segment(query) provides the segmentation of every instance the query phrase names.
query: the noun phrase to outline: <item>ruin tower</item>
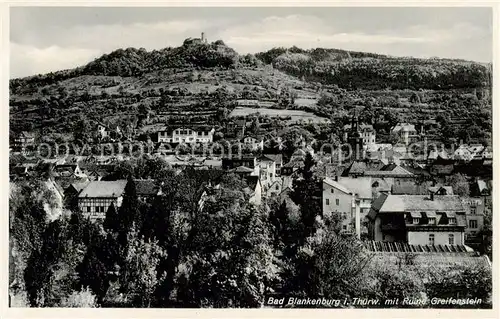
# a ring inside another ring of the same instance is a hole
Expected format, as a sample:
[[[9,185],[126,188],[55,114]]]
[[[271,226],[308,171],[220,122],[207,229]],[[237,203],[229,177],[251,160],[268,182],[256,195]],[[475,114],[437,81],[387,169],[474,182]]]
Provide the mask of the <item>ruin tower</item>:
[[[201,34],[201,41],[205,43],[207,43],[207,39],[205,38],[205,34],[203,31]]]

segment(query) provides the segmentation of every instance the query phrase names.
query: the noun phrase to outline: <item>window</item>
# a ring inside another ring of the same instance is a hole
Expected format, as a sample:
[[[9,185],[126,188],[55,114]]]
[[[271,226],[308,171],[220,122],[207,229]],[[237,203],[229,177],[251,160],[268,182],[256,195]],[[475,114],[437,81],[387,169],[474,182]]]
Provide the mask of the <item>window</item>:
[[[279,185],[276,185],[276,190],[279,190]]]
[[[449,234],[449,245],[454,245],[454,234]]]
[[[470,209],[470,213],[475,215],[477,212],[477,207],[473,206],[471,206]]]
[[[458,222],[457,221],[456,218],[449,218],[449,224],[454,225]]]
[[[420,218],[413,218],[413,224],[419,224],[420,222]]]
[[[343,225],[343,230],[347,230],[347,225]]]
[[[336,204],[338,207],[339,203],[339,199],[336,199]]]
[[[372,185],[372,187],[378,187],[379,186],[379,182],[377,181],[375,181]]]
[[[326,201],[326,205],[329,205],[329,199],[327,197]]]
[[[430,245],[434,245],[435,241],[435,235],[433,234],[429,234],[429,243]]]
[[[479,227],[478,226],[477,220],[469,220],[469,228],[475,229]]]
[[[91,212],[91,208],[89,205],[87,208],[87,212],[90,213]]]
[[[436,224],[436,218],[432,217],[430,218],[429,219],[429,224],[434,225]]]
[[[332,195],[334,193],[334,189],[332,187],[331,191]]]

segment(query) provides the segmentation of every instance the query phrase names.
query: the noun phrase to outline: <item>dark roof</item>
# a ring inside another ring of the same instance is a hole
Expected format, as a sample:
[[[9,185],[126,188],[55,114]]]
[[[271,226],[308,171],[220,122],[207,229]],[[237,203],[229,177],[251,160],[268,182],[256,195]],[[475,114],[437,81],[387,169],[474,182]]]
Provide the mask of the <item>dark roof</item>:
[[[63,164],[61,165],[57,165],[52,169],[56,172],[70,172],[74,173],[78,166],[77,164]]]
[[[159,188],[155,181],[151,179],[144,180],[140,179],[137,179],[133,181],[135,182],[137,195],[142,196],[153,196],[157,194],[158,194]]]
[[[452,159],[448,159],[444,158],[439,155],[438,156],[435,161],[432,162],[432,165],[452,165],[456,162]]]
[[[431,211],[432,212],[444,212],[448,211],[465,212],[465,209],[459,196],[455,195],[447,195],[443,196],[439,195],[435,195],[432,201],[428,195],[404,195],[382,194],[375,200],[368,216],[373,219],[378,213],[395,213],[416,211],[421,212]]]
[[[391,188],[391,193],[395,195],[424,195],[429,194],[428,189],[431,184],[430,182],[419,184],[417,184],[413,181],[399,181],[398,183],[394,183],[394,184]]]
[[[347,167],[343,174],[345,176],[347,176],[353,174],[365,174],[363,173],[367,170],[367,166],[365,162],[361,161],[353,161],[353,163]]]
[[[278,163],[282,162],[282,158],[283,158],[282,154],[264,154],[260,157],[265,157],[277,163]]]
[[[288,164],[283,165],[284,168],[299,168],[303,166],[304,164],[304,162],[299,160],[300,161],[293,161],[286,163]]]
[[[77,193],[79,193],[91,182],[89,181],[85,181],[83,182],[79,182],[70,184],[70,185],[66,190],[70,187],[71,187],[76,190]]]
[[[246,176],[245,179],[249,188],[251,188],[253,190],[255,189],[259,181],[259,177],[258,176],[254,176],[250,175],[251,176]]]
[[[474,249],[464,245],[411,245],[407,243],[403,242],[388,242],[368,241],[364,241],[363,244],[365,248],[369,251],[374,252],[390,252],[394,253],[399,252],[422,254],[432,253],[451,254],[463,254],[467,255],[470,254],[475,255]]]

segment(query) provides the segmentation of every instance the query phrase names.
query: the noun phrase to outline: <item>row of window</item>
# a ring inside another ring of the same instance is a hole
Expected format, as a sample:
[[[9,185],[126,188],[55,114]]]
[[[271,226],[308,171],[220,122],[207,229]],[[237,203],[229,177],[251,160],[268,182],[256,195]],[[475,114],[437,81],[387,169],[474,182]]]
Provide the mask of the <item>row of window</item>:
[[[335,199],[336,205],[338,206],[340,202],[340,200],[339,199]],[[330,202],[328,198],[326,200],[326,205],[330,205]]]
[[[106,213],[107,207],[105,206],[97,206],[93,207],[95,208],[95,213]],[[92,213],[92,208],[91,206],[87,206],[86,208],[86,212],[88,213]]]
[[[476,220],[469,220],[468,226],[472,229],[477,229],[478,227],[478,221]],[[448,224],[451,225],[456,225],[457,223],[457,219],[455,218],[449,218],[448,220]],[[431,225],[435,225],[436,223],[436,218],[429,218],[428,221],[429,221],[428,224]],[[413,224],[418,225],[416,224],[420,224],[420,218],[413,218]]]
[[[437,219],[433,217],[429,218],[428,219],[428,224],[431,225],[436,225]],[[448,220],[448,224],[453,225],[455,225],[457,222],[456,218],[449,218]],[[413,218],[413,224],[420,224],[421,218]]]
[[[455,245],[454,234],[449,234],[448,237],[448,244],[450,245]],[[433,234],[429,234],[429,245],[434,245],[435,243],[435,235]]]

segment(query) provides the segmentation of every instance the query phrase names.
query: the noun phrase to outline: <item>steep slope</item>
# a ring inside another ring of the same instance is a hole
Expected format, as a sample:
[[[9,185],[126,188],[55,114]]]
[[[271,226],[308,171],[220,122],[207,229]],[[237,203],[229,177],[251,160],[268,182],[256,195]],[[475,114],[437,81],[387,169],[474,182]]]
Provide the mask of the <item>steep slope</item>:
[[[491,66],[468,61],[432,58],[434,59],[401,58],[360,52],[345,51],[336,49],[320,49],[304,50],[293,47],[289,49],[278,48],[256,54],[258,58],[291,75],[302,77],[308,81],[316,81],[326,84],[335,85],[348,89],[411,89],[415,90],[422,89],[449,89],[482,88],[491,86]]]

